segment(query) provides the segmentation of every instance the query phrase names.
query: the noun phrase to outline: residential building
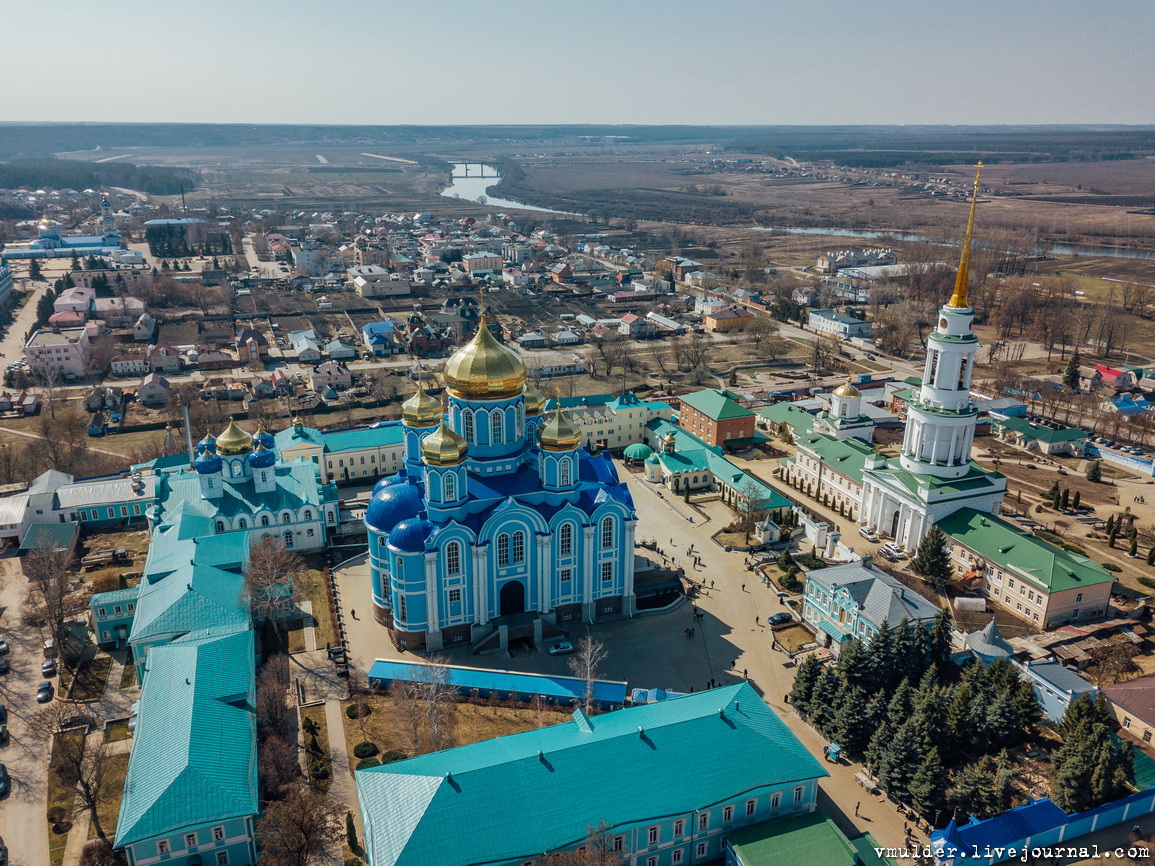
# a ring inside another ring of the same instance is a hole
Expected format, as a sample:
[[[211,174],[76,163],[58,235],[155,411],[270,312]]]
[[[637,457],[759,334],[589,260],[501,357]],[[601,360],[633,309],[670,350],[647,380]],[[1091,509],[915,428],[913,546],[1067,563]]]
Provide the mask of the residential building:
[[[501,254],[489,251],[479,251],[464,255],[462,261],[465,268],[470,274],[481,272],[501,272],[503,261]]]
[[[134,323],[132,329],[134,341],[147,343],[151,342],[156,332],[157,322],[152,316],[147,313],[142,313]]]
[[[986,472],[970,459],[979,408],[969,392],[979,343],[972,330],[974,311],[968,301],[967,280],[978,188],[977,176],[954,292],[940,312],[936,328],[927,337],[927,360],[918,393],[907,405],[903,446],[897,465],[884,459],[864,468],[863,502],[858,521],[908,548],[916,548],[932,525],[960,509],[974,509],[996,515],[1006,492],[1006,479],[1000,474]]]
[[[873,568],[873,557],[867,557],[854,562],[812,570],[807,573],[803,612],[803,619],[817,629],[820,641],[838,655],[843,645],[852,640],[867,642],[883,628],[893,628],[905,620],[912,625],[921,622],[928,625],[942,612],[938,606],[883,571]]]
[[[355,360],[357,356],[356,349],[351,344],[347,343],[340,339],[334,339],[325,345],[325,351],[333,361],[342,361]]]
[[[56,376],[66,378],[85,376],[89,355],[89,334],[85,327],[64,329],[41,329],[33,333],[23,351],[31,375]]]
[[[810,310],[808,322],[809,326],[818,332],[833,334],[844,340],[855,338],[870,339],[872,331],[872,323],[841,314],[829,309]]]
[[[290,332],[287,336],[292,350],[296,354],[297,360],[301,363],[313,364],[321,360],[322,356],[319,340],[313,329],[305,329]]]
[[[168,344],[157,344],[149,347],[147,358],[152,372],[164,374],[178,373],[182,365],[182,360],[178,350]]]
[[[362,344],[375,356],[387,356],[403,350],[402,344],[397,340],[396,325],[392,320],[371,321],[362,326]]]
[[[1000,606],[1044,628],[1071,621],[1091,619],[1106,614],[1114,581],[1112,574],[1100,565],[1083,556],[1052,545],[992,514],[964,507],[939,520],[938,525],[948,537],[947,547],[957,573],[966,578],[981,578],[983,592]]]
[[[739,444],[749,444],[755,437],[755,414],[739,403],[737,394],[723,389],[704,389],[681,397],[678,424],[710,445],[729,446]]]
[[[331,389],[341,391],[349,389],[352,385],[352,374],[344,364],[337,361],[330,360],[322,363],[315,367],[309,374],[310,387],[316,392],[321,393]]]
[[[261,363],[269,354],[268,340],[262,332],[250,327],[243,327],[238,330],[236,341],[236,345],[238,353],[238,359],[243,363]]]
[[[148,373],[137,388],[137,401],[148,406],[160,406],[166,404],[171,390],[171,385],[168,380],[156,373]]]
[[[706,313],[703,318],[704,326],[707,332],[725,332],[746,330],[753,323],[754,315],[744,307],[730,306]]]
[[[1056,661],[1048,660],[1038,660],[1014,665],[1020,672],[1021,678],[1030,683],[1045,717],[1054,724],[1060,722],[1067,709],[1075,698],[1088,693],[1093,697],[1098,694],[1099,689],[1078,674]]]
[[[335,431],[322,431],[306,426],[295,418],[293,425],[275,435],[276,448],[286,461],[301,459],[311,461],[317,468],[317,472],[340,483],[357,479],[374,478],[398,472],[402,465],[404,446],[404,430],[400,421],[381,422],[375,426]]]
[[[894,265],[897,261],[897,256],[891,249],[871,248],[873,249],[828,251],[817,258],[815,270],[819,273],[835,273],[844,268],[853,268]]]
[[[147,358],[143,352],[122,352],[113,357],[110,362],[110,371],[113,376],[124,378],[145,376],[151,371]]]
[[[378,481],[366,512],[374,616],[411,649],[437,650],[455,643],[473,644],[493,638],[502,649],[519,629],[499,629],[500,617],[529,613],[517,626],[532,631],[552,622],[603,620],[634,615],[634,510],[631,496],[606,452],[595,455],[581,448],[582,433],[557,408],[547,420],[543,395],[527,387],[527,371],[519,355],[499,343],[486,325],[484,313],[475,337],[452,355],[444,369],[448,402],[446,411],[422,389],[402,404],[406,454],[401,472]]]
[[[780,439],[788,443],[795,443],[798,437],[808,433],[814,428],[816,413],[794,402],[780,402],[754,410],[756,415],[762,419],[758,424],[771,432]]]
[[[1048,455],[1083,456],[1089,434],[1078,428],[1071,428],[1054,425],[1033,423],[1024,418],[1018,417],[992,418],[991,425],[992,433],[1000,440],[1029,451],[1035,451]]]
[[[632,313],[627,313],[620,318],[619,333],[625,336],[635,339],[640,339],[654,336],[657,330],[656,323]]]
[[[744,683],[589,717],[578,709],[568,722],[359,771],[355,774],[369,860],[375,866],[453,866],[476,863],[516,866],[537,862],[544,852],[575,849],[585,841],[594,814],[605,823],[612,850],[626,862],[646,865],[716,862],[724,855],[725,838],[740,828],[815,811],[818,780],[828,774],[748,684]],[[513,802],[532,790],[535,808],[523,811],[515,833],[504,810],[492,808],[495,802]]]
[[[1111,685],[1102,689],[1113,717],[1121,728],[1129,735],[1144,744],[1150,745],[1155,735],[1155,674],[1150,674],[1136,679]]]
[[[372,264],[368,265],[359,265],[346,270],[349,282],[357,293],[367,299],[404,296],[410,295],[411,288],[409,280],[394,273],[379,265]]]
[[[91,627],[97,644],[106,649],[125,649],[128,644],[128,636],[135,614],[135,607],[139,593],[137,587],[92,594],[89,607]]]
[[[560,403],[569,421],[579,428],[582,434],[582,444],[588,448],[617,450],[635,443],[644,443],[648,437],[647,424],[656,419],[669,420],[672,416],[672,409],[668,404],[658,401],[643,401],[631,391],[619,396],[608,394],[568,398],[550,399],[547,404],[547,411],[551,411]]]

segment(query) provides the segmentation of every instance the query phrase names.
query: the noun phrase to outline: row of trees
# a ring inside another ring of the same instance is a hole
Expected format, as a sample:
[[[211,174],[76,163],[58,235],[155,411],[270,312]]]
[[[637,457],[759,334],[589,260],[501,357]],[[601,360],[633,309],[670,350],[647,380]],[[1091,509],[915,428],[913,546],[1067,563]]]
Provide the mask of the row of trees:
[[[989,668],[974,664],[961,671],[951,660],[949,612],[944,610],[931,625],[903,623],[891,630],[886,625],[866,643],[849,642],[835,666],[824,668],[815,658],[807,658],[799,668],[790,700],[828,738],[852,753],[864,755],[882,787],[893,798],[908,803],[929,819],[953,805],[961,812],[983,816],[997,812],[1009,804],[1009,773],[1006,757],[998,757],[999,750],[1021,742],[1039,721],[1040,711],[1031,686],[1020,680],[1014,668],[1001,659]]]

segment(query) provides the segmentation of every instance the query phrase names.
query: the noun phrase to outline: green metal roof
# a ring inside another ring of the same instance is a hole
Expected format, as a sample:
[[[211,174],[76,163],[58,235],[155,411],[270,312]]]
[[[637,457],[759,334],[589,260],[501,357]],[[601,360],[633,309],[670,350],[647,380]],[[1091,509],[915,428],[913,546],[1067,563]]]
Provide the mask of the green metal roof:
[[[1059,548],[995,516],[965,507],[938,521],[938,526],[948,535],[1013,575],[1028,579],[1037,586],[1051,592],[1090,587],[1114,580],[1113,575],[1100,565],[1085,557]]]
[[[837,472],[861,483],[866,459],[875,457],[877,453],[871,445],[855,437],[839,440],[820,433],[811,433],[796,440],[799,450],[808,452],[821,459],[822,463]]]
[[[891,479],[909,492],[922,497],[922,491],[933,491],[944,494],[948,498],[956,494],[968,494],[987,489],[993,492],[999,489],[1005,489],[1005,485],[998,485],[998,481],[1005,477],[999,473],[985,471],[976,463],[972,461],[966,474],[956,479],[945,479],[925,474],[912,473],[902,468],[897,462],[870,471],[882,480]]]
[[[786,424],[793,428],[795,436],[804,435],[812,430],[815,419],[813,415],[800,407],[789,402],[782,402],[773,405],[757,409],[756,414],[766,419],[769,423],[777,425]]]
[[[647,445],[643,443],[633,443],[624,449],[624,454],[627,458],[637,460],[645,460],[653,454],[653,450]]]
[[[79,524],[75,522],[66,523],[47,523],[33,524],[29,527],[19,548],[18,555],[24,555],[34,550],[49,550],[54,549],[71,550],[76,542],[79,532]]]
[[[277,451],[305,442],[319,446],[323,444],[321,431],[315,428],[304,426],[299,427],[291,426],[274,434],[275,447]]]
[[[747,682],[588,718],[576,712],[573,721],[359,771],[355,775],[365,828],[365,845],[370,862],[412,866],[450,866],[534,858],[547,851],[581,843],[591,823],[604,820],[613,828],[711,805],[763,785],[785,785],[828,775]]]
[[[253,632],[246,631],[223,637],[187,639],[151,650],[138,708],[137,728],[132,746],[115,839],[117,847],[225,819],[256,814],[259,810],[257,779]]]
[[[994,420],[993,425],[997,428],[1012,430],[1027,440],[1036,440],[1050,444],[1059,442],[1076,441],[1087,438],[1089,434],[1084,430],[1077,428],[1069,428],[1053,429],[1044,425],[1034,424],[1023,418],[1009,417],[1005,419]]]
[[[754,414],[748,409],[736,402],[738,395],[727,390],[709,389],[704,389],[693,393],[681,396],[682,403],[690,406],[714,420],[721,420],[750,417]]]
[[[93,594],[90,598],[89,608],[94,608],[103,605],[108,605],[121,604],[129,602],[135,602],[138,596],[139,591],[139,587],[130,587],[128,588]]]
[[[855,866],[859,863],[856,849],[830,818],[820,811],[769,821],[728,833],[729,843],[741,866],[797,866],[801,864],[820,864],[824,866]]]
[[[401,445],[404,439],[404,427],[399,423],[384,426],[325,433],[321,435],[321,442],[326,453],[340,454],[344,452],[383,447],[393,447]]]

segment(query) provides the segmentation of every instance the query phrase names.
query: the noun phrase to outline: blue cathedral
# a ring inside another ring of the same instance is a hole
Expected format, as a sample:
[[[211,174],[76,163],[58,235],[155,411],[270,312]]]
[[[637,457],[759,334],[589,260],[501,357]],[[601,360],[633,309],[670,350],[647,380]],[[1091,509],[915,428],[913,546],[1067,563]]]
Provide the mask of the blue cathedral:
[[[474,339],[454,353],[445,367],[447,405],[440,404],[421,387],[403,404],[404,460],[400,471],[377,482],[365,514],[375,619],[392,630],[396,641],[407,649],[434,651],[459,644],[503,646],[516,635],[540,639],[574,624],[634,615],[634,540],[636,517],[631,496],[606,452],[594,454],[580,445],[582,434],[557,408],[547,418],[545,396],[527,381],[525,363],[492,335],[483,315]]]

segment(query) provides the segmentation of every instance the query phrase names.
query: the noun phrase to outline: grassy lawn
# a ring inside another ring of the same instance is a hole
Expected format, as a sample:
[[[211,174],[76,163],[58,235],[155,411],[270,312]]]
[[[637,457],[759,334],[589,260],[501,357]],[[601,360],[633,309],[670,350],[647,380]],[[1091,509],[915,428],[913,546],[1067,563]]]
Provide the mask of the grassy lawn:
[[[307,600],[311,602],[316,625],[315,637],[317,646],[321,647],[328,643],[336,643],[337,639],[327,589],[323,572],[318,569],[310,568],[300,580],[299,597],[301,601]]]
[[[287,652],[292,653],[303,652],[306,648],[304,633],[304,628],[288,629],[287,636]]]
[[[787,652],[792,653],[799,651],[806,645],[815,642],[815,637],[802,625],[796,623],[774,631],[774,638]]]
[[[112,662],[111,656],[101,655],[82,666],[77,674],[76,679],[70,694],[72,700],[84,702],[100,700],[103,696]]]
[[[331,759],[331,754],[327,724],[324,704],[300,709],[300,714],[302,725],[307,717],[317,723],[319,729],[316,735],[317,742],[321,755],[319,756],[311,752],[307,753],[309,763],[319,758],[328,765]],[[316,781],[315,786],[318,790],[327,791],[331,784],[331,775],[330,779]],[[302,731],[303,741],[307,747],[312,738]]]
[[[71,811],[75,796],[74,788],[63,779],[59,771],[61,764],[58,744],[66,738],[83,739],[84,735],[83,731],[78,730],[56,735],[53,739],[53,746],[50,758],[47,780],[47,803],[46,816],[58,811],[63,813],[65,822],[71,822]],[[49,839],[51,863],[56,866],[62,862],[67,840],[67,833],[56,834],[51,830],[53,822],[49,821]]]
[[[108,772],[111,779],[111,794],[101,802],[97,810],[102,828],[107,836],[111,837],[114,833],[120,807],[129,757],[128,753],[108,757]],[[90,822],[89,833],[89,838],[96,838],[96,833]]]
[[[108,723],[104,730],[104,742],[113,742],[128,739],[130,736],[127,719]]]

